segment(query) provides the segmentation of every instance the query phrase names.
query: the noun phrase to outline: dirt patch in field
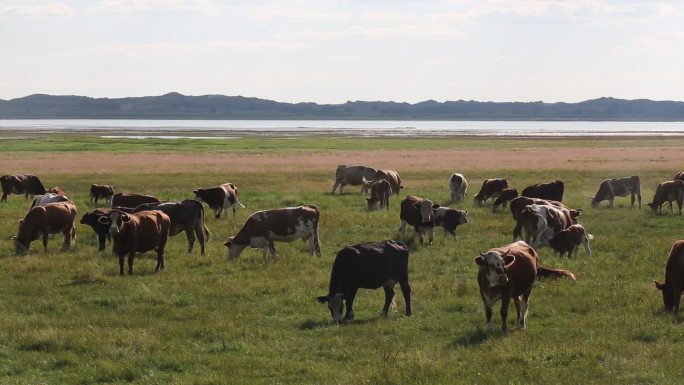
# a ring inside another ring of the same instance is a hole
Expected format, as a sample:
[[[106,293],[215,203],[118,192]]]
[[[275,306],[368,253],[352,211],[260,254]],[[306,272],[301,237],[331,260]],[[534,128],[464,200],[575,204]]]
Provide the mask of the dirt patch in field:
[[[322,153],[287,155],[283,154],[255,154],[141,153],[119,154],[90,152],[76,153],[21,153],[0,155],[0,168],[2,173],[33,173],[37,174],[54,173],[86,174],[101,173],[210,173],[233,172],[294,172],[302,170],[331,170],[340,164],[365,164],[380,168],[388,168],[406,171],[441,170],[446,169],[463,170],[510,169],[551,169],[628,171],[645,169],[678,171],[684,167],[684,151],[673,147],[653,148],[576,148],[557,149],[465,150],[460,149],[400,151],[396,150],[364,151],[333,151]]]

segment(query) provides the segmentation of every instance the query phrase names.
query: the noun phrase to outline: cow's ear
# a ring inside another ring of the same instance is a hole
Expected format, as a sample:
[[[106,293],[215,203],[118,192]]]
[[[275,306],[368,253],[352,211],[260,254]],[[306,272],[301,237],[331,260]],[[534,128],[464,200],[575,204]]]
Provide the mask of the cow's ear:
[[[127,223],[128,221],[129,223],[131,219],[130,217],[127,213],[122,213],[121,216],[122,222]]]
[[[664,287],[664,283],[662,283],[656,280],[654,280],[654,282],[656,289],[660,290],[662,291]]]
[[[323,304],[328,303],[329,297],[327,296],[321,296],[317,297],[317,299],[318,302]]]
[[[476,264],[482,267],[487,267],[487,263],[486,262],[482,256],[477,256],[479,257],[475,257],[474,260]]]
[[[516,257],[513,255],[506,255],[503,259],[505,263],[505,267],[508,268],[515,262]]]
[[[468,212],[467,209],[466,211],[465,209],[464,212],[467,216]]]
[[[440,207],[440,205],[438,204],[433,204],[432,207],[434,209],[436,209]]]

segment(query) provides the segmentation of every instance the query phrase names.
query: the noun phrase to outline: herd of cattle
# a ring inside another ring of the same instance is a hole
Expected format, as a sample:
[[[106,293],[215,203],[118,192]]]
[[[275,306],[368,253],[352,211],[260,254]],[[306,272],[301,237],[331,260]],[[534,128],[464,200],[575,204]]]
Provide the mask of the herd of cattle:
[[[564,184],[560,180],[525,187],[520,195],[504,178],[485,179],[474,199],[474,205],[481,207],[492,199],[492,210],[509,205],[514,220],[513,243],[481,253],[474,259],[479,268],[477,278],[489,328],[491,328],[492,307],[498,300],[502,300],[501,317],[504,330],[510,299],[516,304],[518,328],[525,329],[530,292],[537,276],[575,277],[572,272],[541,267],[536,250],[546,245],[562,255],[577,255],[579,247],[583,246],[587,255],[591,255],[589,241],[594,238],[578,221],[583,209],[573,209],[563,205]],[[132,275],[135,253],[155,250],[157,255],[156,272],[164,268],[164,250],[168,237],[185,232],[190,254],[198,240],[202,256],[210,235],[205,223],[203,202],[213,210],[218,220],[223,210],[245,207],[238,199],[238,188],[231,182],[219,186],[194,190],[194,198],[176,202],[163,202],[153,196],[116,192],[113,186],[93,184],[90,189],[90,201],[96,207],[103,198],[111,209],[96,208],[82,216],[80,223],[90,226],[97,235],[100,251],[104,250],[107,240],[111,240],[113,253],[118,256],[120,275],[124,274],[124,257],[128,256],[128,273]],[[353,320],[352,304],[359,288],[374,289],[383,287],[385,291],[384,315],[394,296],[394,286],[399,283],[406,303],[406,316],[411,314],[408,274],[408,248],[401,241],[388,240],[347,246],[337,253],[332,269],[328,294],[317,299],[327,304],[334,321]],[[59,186],[47,191],[36,175],[17,174],[1,176],[2,202],[12,193],[35,196],[27,214],[20,221],[17,235],[13,238],[17,255],[26,253],[32,241],[41,238],[46,251],[49,234],[63,233],[64,237],[63,249],[69,249],[75,242],[76,206]],[[265,260],[276,257],[274,241],[289,242],[299,239],[307,240],[309,254],[321,255],[318,227],[321,215],[315,204],[256,211],[246,221],[240,231],[225,242],[228,259],[235,260],[246,247],[261,249]],[[432,244],[436,225],[455,238],[457,227],[468,223],[468,211],[438,205],[429,199],[408,195],[400,204],[400,233],[404,233],[407,224],[413,227],[422,245],[426,234]],[[366,200],[368,211],[389,207],[390,196],[404,188],[398,172],[363,166],[339,165],[331,195],[348,185],[361,187],[361,193],[371,193]],[[684,289],[684,240],[673,245],[666,268],[665,283],[656,282],[656,286],[662,293],[665,307],[678,315],[679,300]],[[603,180],[591,202],[593,208],[606,200],[613,209],[615,197],[630,196],[632,209],[636,200],[641,208],[641,188],[638,176]],[[684,194],[684,171],[669,181],[659,183],[650,208],[659,214],[665,201],[673,210],[672,201],[677,202],[680,216]],[[468,182],[462,174],[455,173],[448,179],[452,202],[462,202],[468,193]]]

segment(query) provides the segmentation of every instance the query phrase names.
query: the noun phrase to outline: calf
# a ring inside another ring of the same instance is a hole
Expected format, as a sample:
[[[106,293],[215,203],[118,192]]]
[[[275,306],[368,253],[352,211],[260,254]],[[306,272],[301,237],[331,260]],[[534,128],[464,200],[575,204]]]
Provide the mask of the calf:
[[[510,188],[502,190],[500,194],[494,202],[492,209],[492,212],[496,211],[497,207],[502,206],[504,210],[509,202],[518,197],[517,189]]]
[[[510,301],[512,298],[516,307],[517,317],[516,326],[523,331],[526,327],[526,321],[529,308],[529,299],[535,279],[540,276],[568,277],[576,282],[574,274],[565,270],[548,269],[539,265],[538,256],[535,250],[523,241],[519,241],[502,247],[492,249],[485,253],[480,252],[479,256],[474,259],[479,268],[477,279],[482,300],[484,305],[488,332],[493,328],[492,321],[493,307],[500,298],[502,302],[501,309],[502,330],[507,331],[507,318]]]
[[[641,197],[640,180],[638,176],[632,176],[628,177],[624,177],[604,180],[600,185],[598,190],[594,197],[591,198],[591,206],[597,208],[601,201],[608,200],[610,209],[614,207],[614,197],[624,197],[630,194],[631,200],[631,204],[630,208],[634,208],[635,198],[638,198],[639,210],[641,207]]]
[[[45,252],[47,250],[48,234],[53,234],[62,233],[64,236],[63,250],[68,250],[75,242],[75,229],[74,222],[77,210],[73,202],[68,201],[47,204],[43,206],[37,206],[29,210],[24,219],[20,220],[18,234],[14,240],[16,254],[23,254],[27,252],[30,247],[31,242],[41,237]]]
[[[557,201],[558,202],[562,202],[564,191],[564,183],[558,180],[551,182],[547,183],[543,183],[532,185],[527,187],[522,191],[521,196],[532,198],[537,198]]]
[[[168,237],[171,224],[170,218],[161,211],[155,210],[129,214],[117,210],[113,210],[98,219],[100,223],[109,225],[113,243],[113,251],[119,258],[120,275],[124,275],[124,256],[128,255],[128,274],[132,275],[135,252],[143,253],[154,249],[157,254],[157,261],[155,272],[164,269],[165,265],[164,256],[164,250]]]
[[[516,225],[513,231],[513,241],[521,239],[523,221],[521,221],[521,214],[525,207],[532,204],[543,205],[549,205],[567,209],[570,215],[573,224],[577,224],[579,216],[581,215],[582,209],[570,209],[561,203],[556,201],[546,200],[537,198],[517,197],[512,200],[510,204],[510,208],[513,218],[516,222]]]
[[[214,210],[215,218],[219,220],[223,209],[227,209],[232,207],[233,215],[234,217],[238,206],[244,208],[245,206],[238,200],[238,189],[233,183],[226,183],[219,186],[203,189],[197,189],[192,192],[195,194],[195,200],[206,203],[210,208]]]
[[[91,212],[85,213],[81,219],[79,223],[89,225],[93,229],[97,236],[99,245],[98,251],[103,251],[105,248],[106,239],[111,241],[110,226],[108,223],[103,223],[99,221],[99,218],[107,215],[109,211],[100,209],[96,209]]]
[[[680,302],[682,294],[684,290],[684,240],[678,240],[673,245],[666,264],[665,275],[665,279],[664,283],[654,280],[656,288],[662,292],[662,294],[665,310],[673,313],[678,321],[680,317],[679,314]]]
[[[399,195],[400,190],[404,188],[401,183],[401,179],[398,172],[394,170],[377,170],[377,171],[372,181],[368,181],[364,179],[362,180],[366,186],[371,186],[376,182],[384,179],[390,184],[391,188],[395,195]]]
[[[333,319],[338,322],[354,319],[353,304],[358,288],[371,289],[376,289],[382,286],[385,293],[385,301],[382,311],[382,315],[386,316],[394,295],[394,286],[399,283],[405,302],[405,315],[411,316],[410,295],[411,291],[408,278],[408,262],[409,252],[407,247],[404,243],[392,240],[387,240],[360,244],[345,247],[338,252],[334,261],[330,280],[328,294],[317,298],[320,303],[327,304]]]
[[[588,256],[591,256],[592,254],[589,244],[589,240],[593,239],[592,235],[587,233],[583,225],[575,224],[557,233],[554,237],[549,240],[549,246],[562,256],[563,256],[567,253],[568,257],[572,256],[577,257],[578,251],[580,244],[583,246]]]
[[[263,250],[263,259],[267,261],[269,252],[274,260],[276,256],[274,241],[290,242],[301,238],[309,243],[309,254],[321,256],[318,228],[320,213],[316,205],[303,205],[303,206],[257,211],[251,215],[236,236],[230,238],[224,243],[228,252],[227,256],[230,261],[236,259],[246,247],[258,248]]]
[[[662,214],[662,205],[667,201],[672,212],[674,213],[672,202],[676,201],[678,207],[679,215],[682,215],[682,204],[684,196],[684,181],[680,180],[676,180],[672,181],[666,181],[658,184],[656,190],[652,203],[647,204],[652,210],[653,214]]]
[[[454,202],[463,200],[466,195],[467,195],[468,183],[466,179],[462,174],[458,173],[453,173],[449,179],[449,188],[451,192],[451,201]]]
[[[377,172],[375,168],[365,166],[347,165],[339,165],[336,170],[335,182],[332,188],[331,194],[334,195],[338,185],[340,188],[338,193],[343,194],[343,188],[347,185],[357,186],[362,185],[361,192],[366,193],[371,186],[363,183],[363,179],[374,180]]]
[[[52,193],[46,193],[46,194],[35,196],[30,207],[31,208],[38,206],[42,206],[51,203],[60,202],[64,202],[69,201],[68,197],[63,195],[59,195]]]
[[[382,208],[389,210],[389,200],[392,193],[392,188],[389,182],[385,179],[381,179],[372,184],[370,198],[365,198],[367,202],[368,211],[376,210],[378,205]],[[366,183],[365,177],[363,182]]]
[[[56,186],[48,190],[48,193],[52,193],[58,195],[66,196],[66,194],[65,190],[58,186]]]
[[[26,199],[30,195],[46,194],[46,190],[39,178],[31,174],[15,174],[13,175],[5,175],[0,178],[0,185],[2,188],[3,193],[0,201],[6,201],[9,194],[24,194]]]
[[[532,204],[525,207],[522,212],[519,219],[522,223],[516,226],[521,226],[523,239],[534,248],[537,248],[548,244],[549,240],[557,234],[572,225],[572,219],[569,210],[557,206]]]
[[[439,207],[434,210],[435,221],[435,225],[443,228],[445,236],[449,232],[455,239],[456,235],[456,228],[460,225],[468,223],[468,216],[467,218],[468,211],[464,210],[459,210],[446,207]]]
[[[96,206],[99,199],[106,199],[108,205],[112,207],[112,201],[114,194],[114,186],[109,185],[92,184],[90,188],[90,199],[92,204]]]
[[[506,179],[498,178],[496,179],[488,179],[484,180],[480,190],[474,197],[474,202],[476,206],[483,206],[488,199],[492,198],[492,200],[500,195],[500,194],[504,189],[508,188],[508,182]]]
[[[441,206],[434,204],[431,200],[409,195],[401,202],[400,211],[400,216],[401,224],[399,230],[404,235],[405,229],[407,223],[412,226],[418,235],[420,243],[423,243],[423,236],[424,232],[428,232],[429,236],[429,244],[432,243],[434,236],[434,229],[435,223],[434,210]]]
[[[171,227],[169,235],[174,236],[184,231],[188,242],[188,253],[192,253],[194,245],[196,239],[200,241],[201,255],[205,255],[205,242],[208,242],[210,234],[204,223],[204,209],[202,203],[195,200],[185,200],[179,203],[174,202],[154,203],[149,203],[138,206],[130,212],[134,213],[147,210],[158,210],[167,214],[171,221]]]
[[[149,203],[158,203],[161,201],[153,196],[136,194],[132,193],[118,193],[113,195],[111,202],[112,207],[134,208],[142,204]]]

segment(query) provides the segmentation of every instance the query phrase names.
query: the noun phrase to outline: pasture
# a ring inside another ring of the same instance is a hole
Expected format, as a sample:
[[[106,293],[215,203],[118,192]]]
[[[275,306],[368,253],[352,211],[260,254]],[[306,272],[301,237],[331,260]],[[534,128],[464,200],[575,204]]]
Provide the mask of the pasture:
[[[249,138],[237,140],[198,141],[133,140],[53,135],[31,140],[20,138],[0,140],[0,174],[35,173],[48,188],[59,184],[78,207],[78,218],[91,209],[87,193],[91,183],[113,184],[117,190],[150,194],[169,201],[192,198],[191,190],[230,181],[240,188],[240,200],[248,207],[217,220],[206,214],[206,223],[212,234],[205,257],[187,254],[184,234],[170,239],[166,249],[166,270],[154,275],[154,252],[136,259],[134,276],[119,277],[117,260],[108,250],[99,254],[94,232],[78,223],[76,247],[71,252],[60,252],[61,234],[50,240],[47,254],[36,241],[27,256],[16,256],[10,239],[31,202],[16,194],[0,205],[0,384],[64,384],[129,383],[152,384],[288,384],[293,383],[348,384],[576,384],[581,383],[664,384],[681,382],[684,327],[662,312],[662,300],[652,281],[661,279],[672,242],[684,238],[684,217],[669,213],[655,218],[648,209],[656,184],[684,169],[683,140],[638,139],[451,139]],[[485,316],[476,281],[477,267],[473,260],[478,252],[509,243],[514,223],[508,210],[491,213],[491,204],[477,209],[471,202],[484,178],[505,177],[518,191],[530,184],[557,179],[565,181],[565,204],[584,209],[580,221],[594,237],[591,258],[581,250],[577,259],[558,258],[547,246],[539,250],[542,265],[571,270],[579,280],[538,280],[532,293],[527,331],[515,331],[515,307],[509,310],[509,333],[501,333],[497,304],[493,333],[484,332]],[[405,318],[399,287],[395,287],[397,307],[386,317],[379,316],[384,296],[382,291],[359,290],[355,303],[356,320],[338,326],[315,297],[326,294],[333,258],[343,245],[389,238],[402,239],[412,248],[409,260],[413,315]],[[252,211],[301,204],[316,204],[321,212],[322,258],[307,256],[305,242],[275,243],[279,259],[265,264],[259,250],[245,250],[237,261],[227,262],[223,242],[238,231]],[[398,233],[400,200],[410,193],[447,205],[450,194],[446,182],[452,172],[462,172],[471,184],[465,201],[450,207],[468,210],[470,223],[458,228],[456,241],[437,228],[433,246],[419,246],[410,227],[403,238]],[[330,196],[336,164],[363,164],[400,171],[405,190],[390,199],[390,210],[368,213],[358,187],[348,186],[342,196]],[[590,208],[589,200],[603,179],[638,174],[642,183],[642,209],[629,210],[629,198],[616,198],[616,209]]]

